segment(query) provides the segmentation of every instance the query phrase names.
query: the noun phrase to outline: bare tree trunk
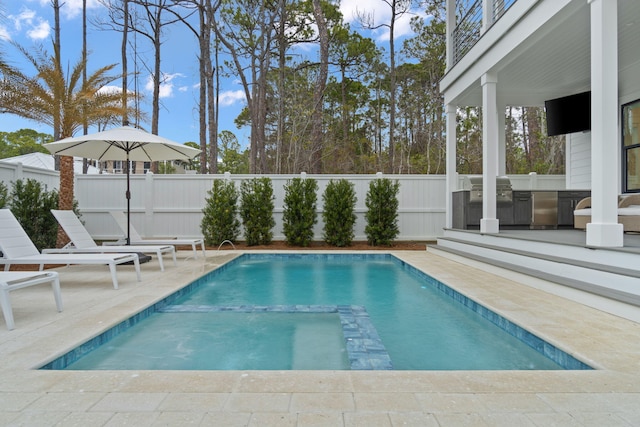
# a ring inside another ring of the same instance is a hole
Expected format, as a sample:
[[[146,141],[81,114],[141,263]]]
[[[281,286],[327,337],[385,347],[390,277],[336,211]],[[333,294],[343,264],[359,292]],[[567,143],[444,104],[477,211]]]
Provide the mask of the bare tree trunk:
[[[284,102],[285,84],[285,75],[286,55],[287,45],[285,32],[286,16],[286,0],[279,0],[278,5],[280,12],[278,40],[279,38],[278,49],[279,54],[278,63],[278,117],[276,141],[275,173],[281,173],[281,152],[283,141],[285,118]]]
[[[58,209],[65,210],[70,210],[73,208],[74,188],[74,180],[73,157],[67,156],[56,156],[56,165],[60,175],[60,180],[58,205]],[[54,46],[56,66],[61,70],[61,50],[60,27],[60,5],[58,0],[51,0],[54,11]],[[54,140],[59,140],[61,137],[61,106],[57,102],[54,108],[54,116],[53,120],[54,124]],[[58,227],[56,246],[61,247],[67,244],[69,240],[62,228]],[[54,99],[59,100],[63,99],[59,94],[54,96]]]
[[[263,174],[268,172],[266,158],[266,127],[267,105],[267,82],[268,66],[261,65],[260,68],[260,74],[258,86],[258,103],[259,107],[257,113],[257,123],[258,139],[257,143],[258,147],[258,151],[259,167],[258,172]]]
[[[54,49],[56,53],[58,62],[56,66],[61,67],[60,60],[61,44],[60,35],[60,9],[59,0],[51,0],[51,4],[53,8],[54,12]],[[53,138],[55,142],[60,139],[60,105],[54,106],[53,129]],[[55,170],[60,170],[60,156],[56,155],[54,158]]]
[[[209,84],[208,88],[209,92],[209,125],[211,154],[210,157],[210,173],[218,173],[218,167],[217,161],[218,153],[218,137],[219,115],[219,98],[220,90],[219,67],[219,46],[216,38],[215,47],[215,67],[211,70],[214,74],[209,76]],[[211,58],[209,58],[209,64],[212,68]],[[213,79],[215,74],[215,85]],[[208,22],[213,22],[210,18]],[[211,100],[212,98],[214,101],[212,104]],[[211,10],[211,14],[213,14],[213,10]]]
[[[323,105],[324,93],[328,76],[329,41],[327,23],[321,7],[320,0],[313,0],[313,12],[318,30],[320,45],[320,68],[314,92],[314,106],[312,122],[312,159],[310,172],[315,173],[322,173],[322,168],[323,131],[322,127],[323,121]]]
[[[395,127],[396,105],[396,84],[395,49],[394,36],[396,13],[396,0],[391,0],[389,4],[391,8],[391,18],[389,28],[390,33],[389,37],[390,63],[390,107],[389,116],[389,172],[394,174],[395,158]]]
[[[277,11],[269,7],[263,2],[239,1],[235,3],[243,10],[232,13],[222,10],[220,21],[214,14],[214,27],[217,38],[228,51],[237,75],[241,81],[245,95],[251,123],[250,158],[250,173],[264,173],[267,169],[265,128],[267,113],[266,97],[267,89],[267,78],[269,71],[272,50],[273,32]],[[253,34],[253,38],[246,35],[244,31]],[[249,67],[248,77],[246,63]],[[249,37],[251,42],[246,42]]]
[[[129,0],[123,0],[123,27],[121,49],[122,82],[122,106],[123,108],[122,125],[125,126],[129,125],[128,112],[128,69],[127,48],[128,40],[129,18]]]
[[[348,137],[348,127],[349,121],[347,107],[346,79],[346,67],[343,63],[340,68],[341,68],[341,91],[342,113],[342,123],[343,143],[346,148]]]
[[[198,37],[199,45],[199,72],[200,76],[199,99],[198,111],[199,113],[199,138],[201,152],[200,153],[200,173],[205,174],[207,170],[207,93],[209,77],[209,72],[207,64],[207,59],[209,58],[210,46],[209,26],[206,21],[206,1],[198,5],[199,24],[200,29]]]
[[[85,64],[83,71],[83,86],[85,86],[87,82],[87,66],[86,68],[87,60],[87,18],[86,9],[87,7],[86,0],[83,0],[82,5],[82,41],[83,39],[82,48],[82,59]],[[88,170],[88,158],[83,158],[82,166],[82,170],[83,174],[87,174]],[[83,133],[85,136],[88,132],[88,124],[85,116],[83,119]]]
[[[207,62],[206,66],[207,76],[207,95],[208,101],[207,105],[208,111],[210,155],[209,156],[209,169],[210,173],[214,174],[218,172],[218,166],[217,162],[218,154],[218,111],[219,91],[218,58],[218,48],[216,43],[215,53],[216,61],[215,67],[213,66],[210,55],[207,55]],[[211,43],[209,38],[208,44]],[[214,85],[214,77],[216,82]]]
[[[151,129],[151,133],[158,135],[159,125],[159,117],[160,85],[162,77],[161,66],[161,23],[162,7],[156,7],[153,20],[155,23],[153,30],[154,65],[153,70],[153,91],[152,108]]]
[[[159,127],[160,93],[160,85],[162,80],[161,63],[162,28],[181,19],[178,17],[171,21],[163,21],[163,17],[162,12],[171,8],[175,3],[170,4],[165,0],[157,0],[153,1],[145,0],[131,0],[143,7],[146,13],[146,19],[150,27],[150,32],[148,33],[139,28],[134,28],[135,31],[151,40],[154,51],[154,62],[152,70],[153,82],[152,116],[151,121],[151,133],[158,135]],[[151,171],[156,174],[158,170],[158,162],[152,162]]]

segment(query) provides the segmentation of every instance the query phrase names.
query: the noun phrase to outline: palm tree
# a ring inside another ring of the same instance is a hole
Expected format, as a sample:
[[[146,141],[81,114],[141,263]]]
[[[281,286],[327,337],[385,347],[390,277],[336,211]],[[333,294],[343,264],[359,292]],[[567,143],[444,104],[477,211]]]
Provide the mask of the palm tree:
[[[70,137],[86,123],[90,125],[116,123],[123,115],[122,96],[118,90],[106,90],[107,86],[118,78],[107,74],[117,65],[113,64],[100,68],[83,81],[83,75],[87,62],[85,57],[77,62],[66,75],[62,67],[59,49],[54,45],[54,55],[49,55],[42,47],[32,53],[22,46],[15,45],[35,70],[35,75],[31,76],[5,62],[0,62],[0,72],[3,76],[0,80],[0,111],[17,115],[52,127],[61,138]],[[59,209],[69,210],[73,208],[74,189],[73,184],[73,157],[63,156],[60,161]],[[58,245],[64,244],[64,235],[59,232]]]

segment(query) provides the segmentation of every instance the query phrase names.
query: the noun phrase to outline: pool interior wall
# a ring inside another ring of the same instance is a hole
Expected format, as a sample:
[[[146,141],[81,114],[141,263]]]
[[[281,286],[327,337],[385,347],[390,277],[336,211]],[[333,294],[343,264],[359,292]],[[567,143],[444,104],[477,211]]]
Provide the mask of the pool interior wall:
[[[448,286],[389,254],[254,254],[245,254],[210,272],[159,302],[136,314],[105,332],[41,367],[40,369],[55,370],[65,369],[84,356],[155,313],[165,311],[176,301],[209,281],[211,277],[216,275],[246,260],[259,259],[280,258],[321,257],[326,259],[347,257],[354,262],[369,260],[392,260],[412,275],[416,275],[425,282],[508,333],[565,369],[570,370],[583,370],[592,368],[586,364],[485,307],[470,299]],[[392,369],[391,363],[386,363],[383,356],[383,360],[375,360],[371,363],[364,363],[351,360],[351,369]]]

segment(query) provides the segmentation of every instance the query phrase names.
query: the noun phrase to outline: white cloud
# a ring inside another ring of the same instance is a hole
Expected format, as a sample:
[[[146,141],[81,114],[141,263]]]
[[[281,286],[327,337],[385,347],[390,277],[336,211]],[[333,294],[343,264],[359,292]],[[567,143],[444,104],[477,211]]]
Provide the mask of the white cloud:
[[[82,0],[66,0],[60,2],[61,6],[60,11],[63,17],[67,19],[72,19],[76,17],[81,16],[82,12]],[[87,0],[87,10],[95,9],[102,6],[97,0]],[[51,3],[50,0],[40,0],[41,5],[44,3],[51,7]]]
[[[234,91],[224,91],[220,93],[219,100],[219,104],[222,106],[230,106],[235,104],[239,102],[243,102],[246,100],[244,90],[236,90]]]
[[[114,93],[122,93],[122,87],[113,85],[108,85],[101,87],[98,91],[98,93],[103,93],[107,94]]]
[[[341,0],[339,8],[343,15],[344,21],[348,23],[352,23],[357,21],[357,13],[363,10],[361,0]],[[369,6],[373,3],[378,3],[378,1],[374,0],[368,2]],[[384,3],[380,2],[381,6]]]
[[[22,30],[23,25],[31,26],[36,15],[35,11],[28,9],[24,9],[17,15],[11,15],[7,17],[13,22],[14,26],[18,31]]]
[[[13,27],[18,31],[25,30],[28,37],[33,40],[38,41],[47,38],[51,33],[51,27],[49,23],[40,17],[38,17],[35,11],[27,8],[24,8],[18,15],[8,15],[7,18],[13,23]],[[7,37],[11,38],[9,32],[5,27]]]
[[[0,26],[0,40],[4,40],[7,41],[11,40],[11,36],[8,30],[5,26]]]
[[[160,85],[159,98],[169,98],[173,97],[174,93],[174,79],[179,77],[183,77],[183,75],[179,73],[169,74],[171,73],[163,73]],[[149,74],[145,85],[145,89],[150,92],[153,92],[153,76]]]
[[[32,26],[27,32],[28,37],[33,40],[41,40],[46,39],[50,35],[52,30],[51,27],[47,21],[39,19],[37,24]]]

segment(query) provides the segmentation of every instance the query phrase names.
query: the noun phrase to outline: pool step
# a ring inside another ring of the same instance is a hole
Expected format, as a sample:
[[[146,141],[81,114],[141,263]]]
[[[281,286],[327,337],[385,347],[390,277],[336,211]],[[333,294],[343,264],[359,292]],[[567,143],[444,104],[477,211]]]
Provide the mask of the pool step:
[[[356,305],[232,305],[218,306],[214,305],[166,305],[157,310],[162,313],[295,313],[299,314],[310,313],[337,313],[339,316],[350,366],[351,370],[392,370],[393,366],[391,359],[369,316],[365,307]]]
[[[427,249],[434,252],[441,251],[453,254],[549,281],[640,307],[640,262],[637,254],[581,247],[529,241],[515,242],[510,239],[495,239],[490,236],[472,237],[451,235],[438,239],[437,245],[429,245]]]

